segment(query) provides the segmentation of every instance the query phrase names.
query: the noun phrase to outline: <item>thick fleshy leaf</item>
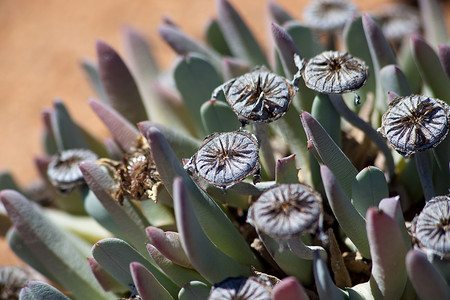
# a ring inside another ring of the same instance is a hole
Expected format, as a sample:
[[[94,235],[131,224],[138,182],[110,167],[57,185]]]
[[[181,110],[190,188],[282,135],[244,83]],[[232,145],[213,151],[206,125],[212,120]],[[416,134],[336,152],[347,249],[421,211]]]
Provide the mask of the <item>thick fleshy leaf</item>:
[[[231,57],[224,57],[222,62],[223,66],[223,76],[225,80],[229,80],[235,77],[238,77],[248,72],[250,72],[250,65],[245,61]]]
[[[215,50],[222,55],[227,56],[231,56],[232,54],[230,49],[223,35],[223,33],[216,19],[210,19],[207,23],[205,33],[205,37],[210,46]]]
[[[411,47],[418,68],[422,78],[432,91],[433,96],[445,101],[448,105],[450,102],[448,96],[450,93],[450,80],[441,64],[438,56],[432,47],[428,44],[426,40],[416,34],[411,37]]]
[[[404,240],[406,249],[409,250],[412,246],[411,242],[411,238],[409,234],[405,225],[405,221],[400,203],[400,196],[391,197],[382,199],[378,205],[379,209],[387,214],[396,221],[400,230],[402,234],[403,240]]]
[[[161,229],[153,226],[146,227],[146,233],[152,245],[162,254],[173,262],[181,266],[188,268],[193,268],[191,264],[182,247],[180,237],[178,232],[165,232]]]
[[[352,183],[357,173],[356,169],[342,151],[331,138],[321,125],[307,112],[303,112],[300,117],[309,142],[308,149],[313,151],[314,154],[319,163],[324,163],[331,170],[348,198],[351,198]]]
[[[247,26],[238,13],[227,0],[218,0],[216,6],[217,16],[218,14],[218,20],[220,27],[233,55],[244,60],[249,62],[254,66],[262,65],[269,66],[265,55]]]
[[[362,217],[365,217],[367,209],[372,206],[378,206],[381,200],[389,196],[388,186],[383,172],[379,169],[372,166],[368,166],[358,173],[355,178],[352,185],[352,204]]]
[[[274,300],[290,300],[294,299],[299,300],[308,300],[309,298],[305,291],[303,287],[294,276],[284,277],[279,283],[277,283],[274,287],[272,291],[272,296]]]
[[[268,8],[271,19],[276,23],[282,26],[287,22],[293,20],[294,18],[283,8],[278,4],[276,2],[270,1],[268,3]]]
[[[121,206],[111,195],[111,189],[114,184],[112,180],[106,172],[99,166],[94,163],[86,162],[80,163],[80,169],[89,187],[94,193],[97,198],[102,204],[104,208],[125,235],[127,241],[129,242],[144,255],[148,255],[145,244],[148,240],[144,229],[150,225],[141,212],[134,204],[126,199]]]
[[[89,149],[88,143],[84,137],[82,132],[79,127],[75,124],[70,115],[64,104],[61,100],[54,100],[54,109],[51,111],[50,118],[53,136],[54,136],[59,151],[70,149]]]
[[[302,259],[293,253],[289,247],[280,247],[280,244],[276,240],[265,234],[259,231],[258,235],[265,248],[276,263],[279,268],[288,275],[295,276],[303,285],[308,286],[312,284],[314,280],[312,274],[312,260],[308,260]]]
[[[197,54],[193,53],[185,56],[179,60],[175,67],[173,75],[177,89],[181,94],[191,116],[195,123],[200,136],[204,136],[204,131],[200,113],[200,108],[203,103],[211,98],[211,95],[214,89],[222,83],[220,76],[210,62]]]
[[[99,74],[97,65],[93,62],[87,59],[83,59],[80,64],[86,76],[93,89],[97,94],[97,96],[101,98],[105,103],[109,103],[109,100],[108,100],[101,82]]]
[[[348,52],[354,57],[358,57],[360,59],[364,61],[369,70],[369,76],[366,83],[357,93],[363,95],[369,92],[375,93],[376,87],[375,75],[374,70],[374,66],[372,60],[371,54],[366,37],[362,22],[362,16],[357,16],[346,24],[343,31],[343,35]]]
[[[376,298],[381,296],[385,299],[399,299],[403,293],[407,280],[405,262],[406,248],[399,228],[395,220],[385,213],[375,208],[368,208],[366,216],[367,236],[368,236],[372,258],[372,274],[370,281],[372,292]]]
[[[250,276],[250,268],[232,259],[224,253],[212,243],[203,230],[197,218],[192,201],[189,196],[186,188],[181,178],[177,177],[174,181],[173,186],[173,193],[175,214],[183,248],[186,254],[197,271],[211,283],[219,282],[227,277]]]
[[[183,56],[189,55],[191,53],[197,53],[208,58],[208,59],[214,66],[217,70],[221,70],[221,62],[222,60],[219,54],[209,48],[201,42],[196,40],[189,36],[178,28],[173,26],[167,25],[161,25],[158,29],[159,34],[172,48],[178,55]]]
[[[101,41],[97,41],[96,46],[98,62],[99,74],[106,94],[109,100],[110,105],[129,121],[133,124],[136,124],[147,119],[147,114],[142,99],[135,81],[128,68],[115,50],[109,45]]]
[[[109,157],[113,160],[119,161],[123,158],[124,154],[123,150],[122,149],[119,145],[114,138],[107,137],[104,141],[106,151],[107,151]]]
[[[13,176],[11,172],[4,170],[5,171],[0,171],[0,190],[9,189],[11,189],[20,192],[20,189]]]
[[[105,294],[97,283],[85,259],[85,253],[82,251],[83,245],[73,243],[76,241],[67,236],[70,235],[46,219],[44,215],[29,201],[23,196],[17,192],[10,190],[5,190],[0,193],[0,198],[4,205],[12,222],[30,251],[48,273],[49,272],[59,285],[72,292],[74,297],[78,299],[87,299],[93,296],[99,299],[108,299],[110,295]]]
[[[174,281],[177,285],[182,286],[189,282],[194,280],[198,281],[207,282],[197,271],[192,269],[183,267],[175,263],[163,255],[151,244],[147,244],[147,248],[151,256],[156,263],[168,277]]]
[[[135,125],[132,124],[116,111],[113,108],[106,105],[100,101],[95,99],[90,99],[88,102],[93,110],[106,126],[113,135],[116,142],[118,142],[121,147],[124,151],[128,151],[135,141],[138,136],[139,136],[139,132]]]
[[[130,245],[124,241],[116,238],[108,238],[98,241],[92,248],[92,254],[95,260],[112,276],[122,284],[128,287],[133,284],[133,281],[129,266],[133,262],[137,262],[143,265],[146,269],[150,271],[159,283],[175,298],[179,288],[174,282],[170,279],[157,267],[138,252]]]
[[[298,175],[299,170],[297,169],[295,159],[295,154],[282,158],[278,159],[276,165],[275,174],[276,172],[276,180],[275,180],[277,184],[284,183],[297,183],[299,182]]]
[[[57,289],[50,285],[44,282],[34,281],[27,281],[25,286],[21,290],[19,297],[20,300],[37,300],[42,299],[63,300],[68,300],[70,299]]]
[[[94,258],[90,257],[87,258],[87,259],[92,272],[96,279],[103,289],[105,291],[121,292],[125,292],[129,289],[128,288],[121,284],[114,278],[104,269],[102,267]]]
[[[164,300],[168,300],[175,299],[175,297],[169,293],[166,289],[155,277],[146,267],[138,262],[132,262],[130,265],[130,270],[133,280],[138,292],[140,297],[144,300],[159,299]]]
[[[146,39],[142,34],[132,27],[128,25],[123,28],[122,35],[125,52],[127,57],[130,64],[130,68],[135,76],[137,81],[149,82],[158,75],[159,70],[158,65],[153,54],[150,46]]]
[[[203,282],[193,281],[183,286],[178,295],[178,299],[181,300],[205,300],[208,298],[210,291],[211,288]]]
[[[281,61],[283,65],[284,71],[289,77],[293,77],[297,73],[298,69],[294,62],[294,55],[296,54],[302,57],[303,56],[299,49],[294,42],[291,36],[286,32],[284,28],[279,25],[275,23],[272,23],[271,26],[272,35]]]
[[[407,39],[405,39],[401,46],[401,47],[398,51],[398,61],[400,69],[402,70],[408,81],[409,86],[414,94],[419,94],[422,92],[422,88],[423,82],[414,57],[413,52]]]
[[[222,101],[214,100],[210,100],[203,103],[200,109],[202,120],[203,125],[208,135],[215,132],[229,132],[237,130],[242,126],[238,119],[236,115],[229,105]]]
[[[438,55],[443,68],[449,78],[450,78],[450,46],[445,44],[441,45],[439,45],[438,51]]]
[[[376,106],[380,112],[386,111],[387,105],[381,84],[379,71],[385,66],[391,64],[397,64],[396,56],[390,44],[383,34],[381,29],[368,14],[362,14],[362,22],[373,65],[373,70],[376,80]]]
[[[182,132],[176,130],[168,126],[160,124],[150,121],[146,121],[138,124],[138,126],[141,132],[145,137],[145,132],[152,127],[157,128],[164,136],[172,148],[176,156],[179,160],[190,157],[196,152],[201,145],[201,141],[194,138]]]
[[[160,190],[162,191],[158,191],[156,202],[150,199],[140,202],[140,207],[143,214],[152,226],[156,226],[165,230],[175,230],[176,228],[175,219],[173,211],[173,205],[171,197],[165,189]]]
[[[327,265],[320,256],[319,252],[314,252],[314,260],[313,267],[315,281],[317,288],[318,294],[321,299],[331,299],[335,300],[340,299],[347,299],[348,295],[343,291],[338,288],[334,283],[330,275],[328,270]]]
[[[406,77],[400,68],[396,65],[387,65],[380,70],[380,77],[381,83],[386,94],[389,90],[390,91],[394,92],[400,96],[408,96],[412,94],[412,92]]]
[[[439,44],[444,44],[448,42],[448,34],[446,28],[446,23],[443,6],[441,2],[437,0],[418,0],[419,10],[421,15],[421,19],[427,40],[436,48]]]
[[[363,257],[368,258],[371,256],[366,232],[366,225],[364,219],[353,206],[349,198],[348,198],[339,184],[331,169],[324,165],[321,165],[320,169],[326,194],[331,208],[342,229],[343,229],[345,233],[358,249]]]
[[[147,139],[148,139],[156,167],[167,190],[173,195],[173,181],[178,175],[182,178],[192,200],[198,220],[206,232],[208,237],[212,239],[213,243],[228,255],[241,263],[259,267],[259,263],[242,236],[225,214],[220,206],[204,192],[198,188],[187,173],[163,134],[157,128],[150,126],[140,126],[141,131]]]
[[[305,25],[301,24],[296,21],[289,21],[283,26],[287,32],[303,55],[302,58],[307,59],[311,58],[315,56],[325,50],[318,40],[316,35],[312,32],[311,28]]]
[[[412,283],[420,299],[426,300],[445,299],[450,299],[450,288],[441,274],[428,260],[425,254],[419,250],[410,250],[406,256],[406,268],[408,276]]]

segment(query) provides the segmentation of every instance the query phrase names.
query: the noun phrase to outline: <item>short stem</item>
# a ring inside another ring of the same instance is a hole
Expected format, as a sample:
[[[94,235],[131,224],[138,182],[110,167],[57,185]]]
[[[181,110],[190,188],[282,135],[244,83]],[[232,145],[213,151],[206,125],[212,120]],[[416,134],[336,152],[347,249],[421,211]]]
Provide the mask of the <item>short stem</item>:
[[[338,113],[345,119],[350,123],[364,132],[376,145],[379,149],[384,155],[386,160],[387,171],[387,176],[390,180],[395,172],[395,166],[391,151],[387,145],[386,142],[370,124],[366,122],[362,119],[354,112],[348,108],[341,95],[329,94],[331,102]]]
[[[428,201],[433,197],[435,196],[435,193],[431,176],[427,155],[427,151],[423,151],[425,152],[416,152],[414,155],[417,170],[420,180],[426,201]]]
[[[327,254],[324,248],[320,246],[309,246],[305,244],[304,243],[299,236],[298,238],[289,239],[288,242],[289,247],[294,254],[300,258],[305,259],[312,260],[314,251],[319,251],[320,255],[326,262],[327,258]]]
[[[253,123],[254,130],[260,142],[260,147],[262,155],[263,165],[266,172],[271,179],[274,179],[275,175],[275,168],[276,162],[273,154],[273,150],[270,144],[268,125],[265,123]]]

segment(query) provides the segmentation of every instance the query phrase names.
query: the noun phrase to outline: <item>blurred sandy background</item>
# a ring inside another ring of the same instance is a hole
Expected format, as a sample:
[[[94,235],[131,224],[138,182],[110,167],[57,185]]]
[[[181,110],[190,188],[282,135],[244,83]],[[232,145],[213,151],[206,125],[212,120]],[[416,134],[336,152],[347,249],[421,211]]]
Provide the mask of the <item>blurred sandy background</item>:
[[[101,139],[108,135],[107,131],[92,112],[87,104],[87,98],[95,96],[83,74],[79,64],[82,58],[95,58],[95,40],[100,39],[110,44],[122,54],[121,39],[121,31],[124,25],[132,25],[147,37],[162,67],[169,67],[174,57],[173,52],[157,34],[157,28],[161,23],[161,16],[169,16],[186,32],[202,40],[204,27],[208,18],[215,16],[215,0],[189,0],[183,1],[157,0],[143,1],[103,0],[89,1],[85,0],[71,1],[49,0],[44,1],[8,0],[0,0],[0,99],[1,103],[0,118],[0,138],[1,144],[0,169],[9,169],[20,184],[28,183],[37,176],[33,163],[33,158],[42,153],[40,138],[42,126],[40,115],[42,108],[51,107],[54,99],[62,98],[75,121]],[[271,43],[267,32],[268,24],[266,0],[249,0],[245,1],[229,0],[243,17],[264,47]],[[301,11],[309,0],[275,0],[276,3],[289,10],[294,17],[301,20]],[[361,10],[369,11],[394,0],[355,1]]]

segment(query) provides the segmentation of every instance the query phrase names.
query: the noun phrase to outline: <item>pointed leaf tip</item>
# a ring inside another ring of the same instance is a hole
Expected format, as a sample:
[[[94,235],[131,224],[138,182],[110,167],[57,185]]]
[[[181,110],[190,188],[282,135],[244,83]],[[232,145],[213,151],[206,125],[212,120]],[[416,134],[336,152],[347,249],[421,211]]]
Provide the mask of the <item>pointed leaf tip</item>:
[[[274,287],[272,291],[272,296],[274,300],[289,300],[293,299],[300,300],[308,300],[309,298],[305,291],[303,287],[299,282],[296,277],[290,276],[283,279],[278,283]]]

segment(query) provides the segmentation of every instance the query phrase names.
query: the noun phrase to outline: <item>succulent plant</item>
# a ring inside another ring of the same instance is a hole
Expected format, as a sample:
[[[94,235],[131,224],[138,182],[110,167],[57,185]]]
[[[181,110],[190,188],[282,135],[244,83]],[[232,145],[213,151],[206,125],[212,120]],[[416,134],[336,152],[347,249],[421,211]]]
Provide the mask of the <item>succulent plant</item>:
[[[161,36],[179,56],[172,70],[159,70],[146,40],[134,29],[126,29],[127,62],[108,43],[97,41],[97,64],[82,65],[101,100],[89,99],[90,106],[112,134],[103,144],[73,121],[62,100],[55,101],[54,107],[43,112],[45,153],[34,161],[41,176],[40,186],[30,189],[19,187],[7,171],[0,178],[0,224],[13,252],[48,279],[48,283],[30,279],[21,292],[7,290],[21,299],[184,299],[417,299],[450,299],[450,134],[450,50],[438,0],[419,0],[420,14],[405,8],[406,17],[398,9],[384,15],[358,11],[355,5],[343,0],[315,0],[305,11],[303,24],[274,2],[268,3],[275,53],[269,60],[240,16],[227,0],[217,0],[217,18],[208,24],[205,42],[194,39],[167,20],[158,30]],[[402,20],[415,25],[412,32],[396,27]],[[6,286],[6,276],[1,277],[0,287]],[[62,288],[64,294],[49,284]]]

